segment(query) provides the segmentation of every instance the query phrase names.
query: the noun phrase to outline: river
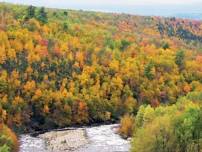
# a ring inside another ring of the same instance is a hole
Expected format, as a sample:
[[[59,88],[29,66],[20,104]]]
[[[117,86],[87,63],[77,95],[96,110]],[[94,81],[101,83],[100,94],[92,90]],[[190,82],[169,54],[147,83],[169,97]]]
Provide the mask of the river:
[[[86,137],[88,142],[84,145],[74,150],[64,150],[64,152],[70,152],[68,151],[77,152],[128,152],[130,148],[130,142],[127,140],[122,139],[116,132],[118,125],[119,124],[115,124],[111,125],[103,125],[92,127],[87,127],[81,128],[85,130]],[[38,137],[33,137],[29,135],[21,135],[20,138],[20,152],[54,152],[52,151],[47,149],[46,145],[46,141],[39,135]],[[79,128],[75,128],[75,130],[77,129]],[[68,131],[69,130],[65,131],[68,132]]]

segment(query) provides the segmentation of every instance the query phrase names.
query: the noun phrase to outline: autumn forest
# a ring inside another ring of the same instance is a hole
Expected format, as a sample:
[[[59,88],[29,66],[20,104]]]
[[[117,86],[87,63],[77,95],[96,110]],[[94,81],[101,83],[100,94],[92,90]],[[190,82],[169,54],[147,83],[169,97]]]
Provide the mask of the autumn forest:
[[[125,14],[93,12],[42,8],[31,6],[14,5],[0,2],[0,152],[18,152],[18,144],[17,134],[73,126],[91,125],[97,123],[107,123],[120,122],[119,134],[124,138],[132,137],[131,146],[131,152],[202,152],[202,146],[202,25],[201,21],[174,18],[136,16]]]

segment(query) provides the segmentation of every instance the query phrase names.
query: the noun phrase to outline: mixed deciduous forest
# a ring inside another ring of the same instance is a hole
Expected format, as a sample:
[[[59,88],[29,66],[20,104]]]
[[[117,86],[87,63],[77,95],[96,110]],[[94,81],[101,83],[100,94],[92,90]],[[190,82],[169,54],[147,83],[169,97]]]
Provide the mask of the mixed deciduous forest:
[[[76,125],[86,125],[97,123],[121,121],[121,126],[119,132],[125,138],[132,136],[132,152],[202,152],[202,146],[202,44],[202,22],[193,20],[170,18],[136,16],[124,14],[94,12],[41,8],[30,6],[23,6],[0,3],[0,131],[0,151],[18,151],[18,144],[16,134],[35,131],[66,127]]]

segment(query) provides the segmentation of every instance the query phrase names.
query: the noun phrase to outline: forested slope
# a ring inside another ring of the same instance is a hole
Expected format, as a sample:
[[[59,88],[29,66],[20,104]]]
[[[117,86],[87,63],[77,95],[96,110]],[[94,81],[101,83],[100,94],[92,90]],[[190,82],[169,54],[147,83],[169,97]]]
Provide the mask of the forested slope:
[[[124,14],[110,14],[95,12],[91,12],[38,8],[31,6],[20,6],[0,3],[0,90],[0,114],[1,122],[7,125],[17,131],[26,131],[48,129],[69,126],[79,124],[79,125],[118,120],[125,114],[136,115],[140,105],[149,104],[154,108],[161,104],[166,105],[173,105],[181,96],[185,96],[190,92],[202,90],[202,56],[201,52],[202,32],[202,22],[182,19],[135,16]]]

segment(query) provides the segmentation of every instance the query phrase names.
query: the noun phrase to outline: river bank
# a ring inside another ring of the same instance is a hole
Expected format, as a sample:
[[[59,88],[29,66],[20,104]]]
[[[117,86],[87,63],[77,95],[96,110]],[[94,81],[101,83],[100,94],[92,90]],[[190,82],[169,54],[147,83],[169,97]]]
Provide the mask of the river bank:
[[[85,129],[79,128],[80,129],[75,129],[63,131],[53,131],[42,134],[38,136],[38,137],[42,139],[46,142],[46,146],[48,151],[59,152],[69,152],[77,150],[78,148],[83,146],[88,143],[88,140],[86,134]]]
[[[119,126],[118,124],[115,124],[111,125],[104,125],[91,127],[73,128],[68,128],[63,130],[57,131],[50,131],[39,135],[35,137],[32,137],[28,135],[22,135],[20,138],[20,152],[74,152],[93,152],[97,151],[102,152],[112,152],[116,151],[123,152],[128,152],[130,147],[130,142],[127,140],[122,139],[117,133],[116,135],[117,129]]]

